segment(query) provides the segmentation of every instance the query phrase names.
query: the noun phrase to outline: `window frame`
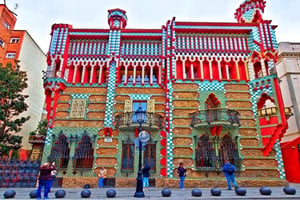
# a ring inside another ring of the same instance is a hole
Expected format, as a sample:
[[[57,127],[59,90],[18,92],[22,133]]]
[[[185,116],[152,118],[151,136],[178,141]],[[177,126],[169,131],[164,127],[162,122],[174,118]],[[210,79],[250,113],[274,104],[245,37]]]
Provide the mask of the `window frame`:
[[[146,100],[133,100],[132,103],[132,121],[133,123],[137,123],[137,121],[135,113],[138,109],[141,104],[142,110],[143,112],[144,110],[146,114],[147,112],[147,107],[148,101]],[[147,120],[147,114],[144,119],[144,122],[148,121]]]
[[[143,157],[143,163],[148,164],[150,167],[150,169],[152,172],[156,172],[156,145],[157,147],[156,142],[152,141],[150,141],[144,146]],[[151,156],[152,158],[151,154],[155,155],[154,156],[154,162],[151,166]],[[150,154],[149,152],[150,150]]]
[[[15,44],[19,43],[20,39],[21,38],[15,37],[14,37],[10,39],[10,43]]]
[[[235,138],[235,137],[231,135],[225,134],[221,136],[211,136],[206,133],[206,134],[199,135],[195,135],[194,138],[194,164],[194,169],[198,171],[221,171],[225,161],[221,154],[222,154],[224,144],[223,140],[225,141],[226,137],[230,137],[232,142],[228,145],[234,145],[235,148],[232,148],[232,152],[227,153],[234,155],[229,158],[229,159],[232,163],[232,159],[234,159],[234,163],[233,163],[236,167],[237,171],[240,171],[242,168],[241,162],[242,158],[241,159],[240,154],[238,148],[238,143]],[[201,167],[197,166],[197,153],[198,143],[201,137],[205,136],[206,135],[207,135],[209,143],[213,144],[212,145],[211,151],[214,151],[214,155],[212,157],[212,167]]]
[[[3,24],[6,29],[9,30],[10,30],[10,24],[9,23],[5,21]]]
[[[134,141],[133,141],[129,138],[128,137],[126,141],[122,141],[122,149],[121,166],[121,170],[120,168],[121,173],[133,173],[134,171],[135,153],[135,146]],[[131,168],[127,167],[130,166],[130,162],[132,159],[132,166]],[[125,168],[123,164],[124,162],[124,158],[126,162],[126,166]],[[128,154],[127,155],[125,158],[124,153]],[[131,157],[130,155],[131,152]],[[126,150],[128,151],[125,151]]]
[[[73,158],[73,168],[76,169],[90,169],[93,167],[94,155],[94,151],[93,144],[89,135],[85,134],[81,137],[81,139],[75,149],[74,155]],[[84,152],[84,158],[78,158],[76,157],[81,155],[76,155],[80,153],[78,152]],[[86,144],[90,146],[90,148],[85,148]]]
[[[3,49],[5,45],[5,41],[0,38],[0,45]]]
[[[16,57],[16,53],[14,52],[8,52],[7,51],[6,56],[5,58],[10,59],[14,59]],[[13,56],[12,57],[12,55],[13,55]]]

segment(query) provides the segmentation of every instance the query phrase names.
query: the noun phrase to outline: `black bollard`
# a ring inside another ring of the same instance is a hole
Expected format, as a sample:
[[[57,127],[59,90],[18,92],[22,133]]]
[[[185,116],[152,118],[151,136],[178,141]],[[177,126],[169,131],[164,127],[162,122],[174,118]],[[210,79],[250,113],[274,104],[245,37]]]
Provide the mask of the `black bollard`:
[[[64,198],[66,194],[67,193],[63,190],[59,190],[55,192],[55,197],[58,198]]]
[[[109,198],[113,198],[116,197],[116,191],[113,189],[108,189],[106,192],[106,196]]]
[[[214,196],[221,196],[221,190],[218,188],[212,188],[211,191],[211,195]]]
[[[202,195],[202,191],[199,189],[193,189],[191,192],[192,196],[197,197],[201,197]]]
[[[167,188],[163,188],[165,189],[162,189],[161,193],[163,197],[170,197],[172,192],[171,191],[171,190]]]
[[[247,192],[245,188],[237,187],[239,188],[235,188],[235,191],[237,195],[241,196],[245,196]]]
[[[30,198],[37,198],[37,190],[32,190],[29,194]]]
[[[259,190],[262,195],[271,195],[272,192],[270,188],[268,187],[261,187],[260,190]]]
[[[17,193],[13,190],[9,190],[5,191],[3,195],[4,195],[4,198],[14,198],[14,197],[16,194]]]
[[[285,194],[290,195],[295,195],[296,193],[296,189],[290,186],[288,186],[283,189],[283,190]]]
[[[87,189],[85,189],[81,191],[81,197],[84,198],[89,198],[91,195],[91,191]]]

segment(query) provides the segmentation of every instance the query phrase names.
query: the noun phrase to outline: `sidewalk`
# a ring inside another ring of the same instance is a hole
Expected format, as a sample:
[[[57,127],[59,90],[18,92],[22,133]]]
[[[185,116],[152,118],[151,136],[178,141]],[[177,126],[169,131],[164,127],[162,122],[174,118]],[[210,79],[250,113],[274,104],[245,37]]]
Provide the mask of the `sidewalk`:
[[[261,195],[258,188],[246,188],[247,192],[246,196],[240,196],[236,195],[234,190],[230,191],[226,190],[226,188],[220,188],[222,192],[221,196],[217,197],[210,195],[210,188],[200,188],[202,192],[202,197],[194,197],[190,194],[193,188],[188,188],[183,191],[176,188],[171,188],[171,197],[162,197],[161,192],[162,188],[150,188],[150,190],[145,192],[145,198],[134,198],[135,188],[113,188],[117,193],[115,198],[106,198],[106,191],[110,188],[90,188],[91,194],[90,198],[84,198],[87,199],[113,199],[117,200],[126,199],[124,200],[133,199],[154,199],[152,200],[161,199],[165,200],[170,199],[180,200],[185,199],[247,199],[256,199],[254,200],[263,199],[300,199],[300,184],[289,184],[296,189],[296,195],[286,195],[283,191],[283,187],[270,187],[273,193],[269,196]],[[80,194],[83,189],[77,188],[62,188],[66,191],[66,195],[64,199],[68,200],[75,199],[82,199]],[[30,191],[35,190],[35,188],[12,188],[16,191],[16,195],[14,199],[30,199],[29,195]],[[55,199],[55,192],[61,188],[52,188],[52,192],[48,194],[50,199]],[[3,194],[8,188],[0,188],[0,199],[4,199]]]

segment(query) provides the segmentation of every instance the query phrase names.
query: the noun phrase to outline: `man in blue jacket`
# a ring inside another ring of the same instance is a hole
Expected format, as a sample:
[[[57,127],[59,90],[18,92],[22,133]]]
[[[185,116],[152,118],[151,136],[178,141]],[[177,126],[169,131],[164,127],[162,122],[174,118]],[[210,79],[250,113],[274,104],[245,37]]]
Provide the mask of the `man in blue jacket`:
[[[224,173],[227,181],[228,189],[229,190],[231,190],[231,181],[236,189],[238,186],[235,180],[235,175],[236,167],[228,161],[226,161],[222,169],[222,170]]]

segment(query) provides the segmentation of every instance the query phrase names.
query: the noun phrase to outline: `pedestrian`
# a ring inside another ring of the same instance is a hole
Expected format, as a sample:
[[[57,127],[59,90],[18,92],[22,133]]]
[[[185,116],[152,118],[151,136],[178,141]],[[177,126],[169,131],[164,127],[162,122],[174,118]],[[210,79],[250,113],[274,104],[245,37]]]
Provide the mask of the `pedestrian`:
[[[226,161],[222,169],[222,171],[223,171],[227,181],[228,189],[229,190],[231,190],[231,181],[236,189],[237,187],[238,189],[238,186],[235,180],[235,175],[236,167],[228,161]]]
[[[103,188],[104,186],[104,181],[107,175],[107,172],[105,168],[104,167],[103,165],[101,169],[100,169],[98,174],[99,178],[98,184],[99,188]]]
[[[180,180],[179,187],[181,190],[184,190],[184,182],[186,174],[186,168],[185,170],[184,165],[181,161],[177,170],[177,172],[179,176]]]
[[[51,178],[52,176],[49,189],[49,192],[51,192],[51,189],[53,185],[53,183],[55,180],[57,175],[57,171],[55,170],[55,162],[51,162],[53,163],[51,164],[54,168],[54,170],[51,171]]]
[[[149,190],[149,184],[150,170],[150,166],[147,164],[145,164],[142,170],[143,178],[143,187],[145,191],[148,190]]]
[[[53,170],[55,170],[55,167],[51,165],[50,161],[49,163],[45,163],[41,166],[39,170],[40,170],[40,174],[38,180],[39,180],[38,184],[37,195],[37,199],[41,199],[41,191],[43,187],[44,189],[44,199],[49,199],[48,194],[50,189],[51,179],[52,181],[51,172]]]

